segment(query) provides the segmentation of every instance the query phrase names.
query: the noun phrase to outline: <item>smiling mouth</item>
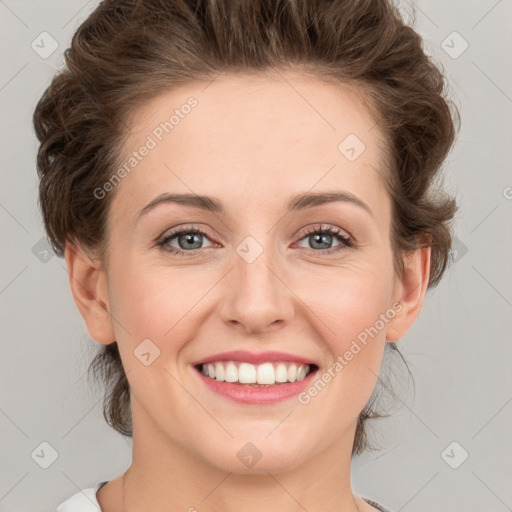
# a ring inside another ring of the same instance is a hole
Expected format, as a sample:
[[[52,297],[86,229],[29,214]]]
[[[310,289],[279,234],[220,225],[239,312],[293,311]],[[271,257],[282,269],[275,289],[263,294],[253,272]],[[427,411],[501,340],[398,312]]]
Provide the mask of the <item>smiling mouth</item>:
[[[318,366],[314,364],[309,365],[290,361],[279,361],[269,362],[257,365],[238,361],[220,361],[210,363],[194,365],[194,368],[204,376],[216,381],[253,387],[267,387],[292,383],[301,381],[312,373],[318,370]]]

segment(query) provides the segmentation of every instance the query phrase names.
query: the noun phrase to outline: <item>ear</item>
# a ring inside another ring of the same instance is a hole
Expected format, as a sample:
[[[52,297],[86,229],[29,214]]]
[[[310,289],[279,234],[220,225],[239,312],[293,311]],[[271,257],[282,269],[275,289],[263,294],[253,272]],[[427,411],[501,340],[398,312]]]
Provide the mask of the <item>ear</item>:
[[[111,344],[115,339],[109,308],[109,301],[107,283],[105,271],[101,267],[101,262],[90,258],[78,244],[68,241],[65,247],[65,258],[68,270],[69,281],[74,300],[85,322],[90,336],[96,341],[102,344]]]
[[[401,309],[397,313],[394,318],[389,321],[386,330],[386,341],[392,342],[397,341],[405,335],[413,325],[421,310],[428,284],[430,271],[430,262],[431,248],[429,246],[411,251],[404,256],[404,263],[405,271],[402,280],[398,276],[394,292],[394,301],[401,303]]]

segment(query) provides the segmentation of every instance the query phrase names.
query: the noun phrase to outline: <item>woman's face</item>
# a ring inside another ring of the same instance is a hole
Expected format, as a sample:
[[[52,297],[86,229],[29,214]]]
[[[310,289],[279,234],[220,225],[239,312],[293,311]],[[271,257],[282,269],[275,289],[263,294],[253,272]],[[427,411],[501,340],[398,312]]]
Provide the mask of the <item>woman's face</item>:
[[[191,83],[156,98],[135,113],[130,122],[131,134],[124,148],[125,172],[119,171],[109,218],[108,266],[105,279],[111,324],[130,386],[135,440],[162,451],[175,447],[186,451],[206,463],[231,472],[280,472],[300,465],[335,447],[350,452],[358,415],[367,402],[377,381],[385,342],[396,339],[397,304],[403,293],[402,283],[394,275],[390,238],[391,202],[378,173],[384,170],[383,138],[378,126],[354,91],[290,75],[220,76],[211,83]],[[281,352],[288,378],[289,362],[300,357],[316,364],[319,369],[298,385],[278,384],[267,388],[235,384],[219,384],[214,392],[194,364],[228,351]],[[207,196],[220,207],[214,211],[174,201],[151,203],[168,195]],[[298,199],[306,195],[340,194],[340,200],[326,201]],[[228,395],[235,385],[245,390],[244,400]],[[331,378],[315,391],[310,389],[330,371]],[[241,456],[247,454],[261,458],[253,467]],[[285,387],[291,388],[291,396],[283,397]],[[190,234],[192,227],[206,234]],[[169,237],[178,229],[184,233]]]

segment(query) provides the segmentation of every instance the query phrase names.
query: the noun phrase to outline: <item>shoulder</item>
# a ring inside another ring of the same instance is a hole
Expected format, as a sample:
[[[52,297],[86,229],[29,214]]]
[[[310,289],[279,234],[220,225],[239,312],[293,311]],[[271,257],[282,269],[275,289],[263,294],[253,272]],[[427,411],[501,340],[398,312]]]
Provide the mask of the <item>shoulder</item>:
[[[58,506],[54,512],[101,512],[101,509],[97,500],[96,494],[101,486],[108,482],[104,481],[103,482],[99,482],[94,486],[80,490]]]

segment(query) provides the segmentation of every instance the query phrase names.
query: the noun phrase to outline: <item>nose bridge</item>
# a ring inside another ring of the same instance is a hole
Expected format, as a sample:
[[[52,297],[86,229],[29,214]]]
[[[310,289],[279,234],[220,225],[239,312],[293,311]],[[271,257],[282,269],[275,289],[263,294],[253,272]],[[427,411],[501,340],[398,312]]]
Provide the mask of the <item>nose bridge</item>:
[[[235,263],[239,286],[250,292],[253,300],[260,296],[264,296],[268,299],[273,298],[275,299],[278,292],[275,290],[277,278],[272,270],[272,264],[277,259],[271,255],[273,248],[271,247],[270,237],[268,237],[265,246],[261,245],[254,237],[247,237],[236,249],[237,256]]]
[[[258,240],[251,236],[246,237],[235,249],[236,254],[233,255],[233,271],[231,277],[233,285],[230,289],[230,295],[226,302],[226,306],[224,310],[225,320],[242,324],[251,332],[263,331],[271,326],[288,321],[293,316],[293,306],[291,298],[291,293],[280,276],[281,261],[274,245],[272,235],[267,233],[260,236]]]

